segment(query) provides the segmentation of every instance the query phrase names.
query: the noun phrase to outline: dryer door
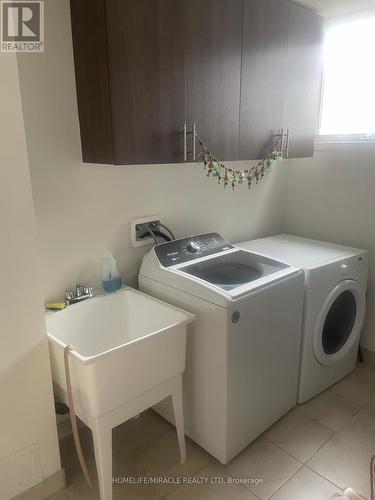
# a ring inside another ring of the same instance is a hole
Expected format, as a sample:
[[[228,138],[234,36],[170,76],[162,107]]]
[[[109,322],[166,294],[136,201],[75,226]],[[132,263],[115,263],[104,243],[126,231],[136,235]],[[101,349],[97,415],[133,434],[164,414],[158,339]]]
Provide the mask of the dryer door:
[[[322,308],[315,324],[313,336],[313,348],[314,354],[318,362],[327,366],[334,363],[346,355],[358,340],[363,323],[365,314],[365,299],[358,283],[352,280],[345,280],[336,286],[329,294]]]

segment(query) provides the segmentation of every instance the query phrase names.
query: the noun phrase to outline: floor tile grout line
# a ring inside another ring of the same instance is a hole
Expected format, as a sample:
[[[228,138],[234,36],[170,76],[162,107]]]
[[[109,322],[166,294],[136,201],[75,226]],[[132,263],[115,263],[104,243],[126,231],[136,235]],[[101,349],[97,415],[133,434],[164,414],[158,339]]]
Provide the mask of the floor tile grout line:
[[[270,441],[270,440],[263,436],[261,439],[263,439],[271,445],[276,447],[287,455],[294,460],[299,463],[300,467],[274,492],[271,497],[268,497],[267,500],[271,499],[280,488],[282,487],[303,468],[305,464],[295,457],[288,452],[283,449],[276,444]],[[250,489],[249,491],[254,494]]]
[[[343,490],[342,488],[331,480],[324,476],[320,473],[312,468],[308,465],[306,464],[305,466],[312,472],[314,473],[337,488],[342,492]]]
[[[308,462],[306,462],[305,466],[312,471],[341,490],[342,492],[343,488],[335,483],[330,479],[325,476],[321,473],[314,469],[309,463],[312,459],[319,451],[319,449]],[[339,437],[350,443],[354,445],[361,450],[370,454],[372,453],[368,451],[361,447],[357,444],[341,435],[338,433],[334,433],[328,441],[330,441],[335,437]],[[346,485],[344,488],[347,487]]]
[[[166,495],[161,496],[161,500],[163,500],[167,498],[170,495],[178,490],[184,486],[185,485],[180,485],[164,494]],[[209,461],[207,464],[197,471],[191,474],[192,477],[194,477],[198,475],[211,465],[212,465]],[[210,456],[207,458],[211,458]]]
[[[225,466],[229,464],[222,464],[219,462],[220,466],[219,464],[215,463],[216,458],[209,463],[193,475],[195,476],[207,469],[211,466],[217,466],[215,467]],[[251,494],[257,498],[257,499],[261,500],[263,500],[259,497],[253,492],[246,487],[246,485],[239,484],[238,486],[242,489],[246,490],[246,492]],[[161,497],[161,500],[164,500],[168,498],[168,496],[175,492],[183,487],[183,485],[181,485],[169,492],[164,496]],[[225,471],[225,474],[233,479],[237,479],[238,478],[227,471]],[[210,456],[209,458],[215,458]]]
[[[270,497],[269,496],[267,500],[272,500],[272,499],[281,488],[283,487],[294,477],[302,470],[305,465],[306,464],[301,464],[301,468],[300,466],[297,471],[296,471],[273,493]]]
[[[246,484],[244,485],[243,485],[246,490],[258,499],[260,500],[264,500],[251,490],[250,489]]]
[[[331,430],[332,433],[323,444],[319,446],[318,450],[309,458],[304,462],[299,458],[298,458],[293,455],[288,451],[283,448],[276,443],[274,443],[265,437],[264,439],[278,448],[285,453],[298,462],[303,465],[306,465],[308,461],[312,459],[321,448],[326,444],[327,444],[330,439],[334,436],[334,432]]]
[[[311,420],[312,422],[317,423],[327,430],[328,430],[333,433],[335,432],[334,430],[321,422],[313,417],[309,415],[308,415],[301,410],[299,406],[301,405],[296,405],[296,407],[295,408],[298,413],[307,418]]]
[[[345,421],[345,422],[340,428],[335,431],[335,434],[339,434],[344,427],[356,416],[357,416],[359,412],[364,408],[362,407],[360,407],[349,419]]]
[[[367,402],[360,408],[359,409],[344,425],[344,426],[337,431],[337,433],[341,433],[341,432],[345,426],[349,424],[354,418],[358,416],[358,415],[361,411],[366,410],[370,412],[374,417],[375,419],[375,412],[370,410],[365,406],[369,403]],[[369,402],[373,400],[371,398],[371,400]]]
[[[304,416],[309,418],[315,422],[325,427],[333,432],[336,432],[331,428],[330,428],[323,424],[316,418],[312,417],[312,416],[307,414],[301,409],[297,406],[296,409],[298,412]]]
[[[328,427],[321,422],[319,420],[304,413],[303,411],[299,410],[303,415],[308,417],[310,418],[324,427],[325,427],[335,434],[341,431],[344,426],[355,416],[359,413],[367,403],[365,403],[365,405],[360,407],[346,420],[345,421],[339,428],[334,430],[334,429]]]
[[[304,465],[310,458],[305,462],[291,454],[290,452],[284,449],[276,443],[273,442],[266,438],[262,438],[264,439],[269,443],[276,447],[301,464]],[[328,442],[328,440],[333,436],[330,436],[327,440],[322,446]]]
[[[333,432],[332,434],[324,444],[322,444],[312,456],[311,458],[306,461],[306,465],[319,453],[321,449],[329,443],[329,441],[333,440],[335,437],[339,437],[344,439],[354,444],[359,448],[368,452],[368,450],[366,450],[362,447],[358,445],[358,444],[347,438],[341,434],[340,435],[341,430],[336,432],[332,431]],[[310,470],[315,470],[313,469],[309,466]]]
[[[316,423],[320,425],[331,432],[331,434],[324,443],[322,443],[313,455],[308,459],[302,463],[307,466],[308,462],[313,459],[326,444],[336,436],[341,437],[354,444],[359,448],[365,451],[370,452],[354,441],[341,434],[341,432],[343,429],[351,420],[357,416],[360,412],[373,398],[362,405],[343,425],[336,431],[326,426],[319,421],[299,410],[298,405],[293,408],[307,418]],[[275,443],[264,437],[265,441],[266,440],[286,453],[293,458],[301,462],[301,460],[294,456],[276,443]],[[313,470],[312,468],[308,466],[309,470]],[[325,479],[329,480],[328,479],[321,476]]]
[[[306,465],[320,452],[322,448],[328,444],[337,434],[337,433],[332,431],[332,435],[328,438],[326,442],[320,446],[314,454],[306,461],[305,465]]]
[[[248,491],[255,496],[260,500],[263,500],[252,491],[248,488],[246,484],[242,485],[240,486],[242,486]],[[227,476],[233,478],[231,479],[236,479],[239,477],[237,476],[236,476],[228,470],[227,469],[226,474]],[[227,464],[221,464],[219,461],[219,467],[227,467],[229,464],[230,463],[234,461],[236,457],[234,457],[231,462],[230,462]],[[249,446],[251,446],[252,445],[254,441],[248,445]],[[213,461],[214,465],[216,464]],[[238,456],[241,454],[237,455]],[[216,460],[215,458],[214,460]],[[245,449],[246,451],[246,448]],[[217,464],[216,465],[217,467]]]
[[[264,500],[263,499],[254,493],[248,486],[249,485],[244,484],[245,489],[251,493],[255,496],[260,500]],[[227,475],[234,479],[236,479],[238,476],[235,475],[229,471],[228,471]],[[254,441],[247,446],[250,446],[256,441]],[[245,450],[247,449],[246,447]],[[259,439],[258,437],[257,439]]]
[[[374,454],[375,453],[375,449],[374,451],[371,451],[358,444],[357,442],[350,438],[339,433],[336,433],[337,437],[341,438],[346,441],[354,445],[361,450],[366,452],[366,453],[370,454],[370,456]]]
[[[250,489],[245,483],[243,486],[243,487],[258,499],[260,500],[264,500],[251,490]],[[229,471],[227,471],[227,475],[234,479],[236,479],[238,476],[235,475]],[[271,443],[265,438],[262,435],[256,439],[263,439],[269,443],[269,444],[273,445],[273,443]],[[256,441],[254,440],[253,442],[248,445],[249,446],[250,446]],[[233,460],[236,458],[235,456]],[[246,447],[245,450],[247,449]],[[280,450],[283,451],[285,450]]]
[[[278,444],[271,441],[264,436],[260,439],[263,439],[270,444],[274,446],[299,463],[300,467],[285,481],[278,488],[268,499],[272,499],[280,489],[284,486],[299,472],[305,467],[313,473],[317,475],[337,488],[342,491],[341,487],[328,478],[312,468],[308,463],[326,444],[336,436],[340,437],[356,446],[360,449],[370,454],[369,450],[365,449],[357,443],[341,434],[340,433],[343,427],[362,410],[367,403],[365,403],[346,423],[339,431],[334,431],[326,427],[318,421],[318,423],[328,430],[332,433],[310,458],[304,462],[279,446]],[[261,498],[244,485],[245,489],[257,498]],[[174,492],[182,487],[179,486],[162,498],[165,498],[173,492]],[[202,471],[210,466],[210,464],[208,464],[198,471],[195,475]],[[227,475],[233,478],[237,477],[228,471]],[[307,417],[315,422],[317,421],[308,416]],[[211,465],[215,465],[214,460]]]

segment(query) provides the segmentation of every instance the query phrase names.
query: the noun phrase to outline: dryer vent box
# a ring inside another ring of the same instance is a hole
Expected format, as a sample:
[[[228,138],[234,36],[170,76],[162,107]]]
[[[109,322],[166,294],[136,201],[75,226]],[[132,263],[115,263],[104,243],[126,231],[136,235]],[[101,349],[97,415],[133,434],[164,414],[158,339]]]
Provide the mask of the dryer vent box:
[[[131,224],[131,242],[133,247],[137,247],[154,244],[154,240],[151,236],[143,237],[143,236],[147,231],[147,226],[151,223],[158,223],[164,221],[161,217],[157,215],[153,215],[155,216],[150,216],[134,220]]]

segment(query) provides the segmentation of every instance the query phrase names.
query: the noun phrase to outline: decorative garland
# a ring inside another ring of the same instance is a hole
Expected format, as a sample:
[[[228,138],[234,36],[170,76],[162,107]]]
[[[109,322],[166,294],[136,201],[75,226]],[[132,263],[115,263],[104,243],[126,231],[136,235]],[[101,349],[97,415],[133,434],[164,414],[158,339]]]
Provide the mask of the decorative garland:
[[[200,159],[203,162],[207,177],[214,176],[218,179],[219,184],[223,183],[225,188],[230,183],[234,191],[236,184],[243,184],[246,179],[249,190],[254,180],[258,184],[278,161],[282,160],[282,153],[279,148],[280,140],[278,140],[273,148],[264,159],[260,160],[257,164],[247,169],[235,170],[227,167],[212,154],[197,133],[195,133],[195,137],[201,146]]]

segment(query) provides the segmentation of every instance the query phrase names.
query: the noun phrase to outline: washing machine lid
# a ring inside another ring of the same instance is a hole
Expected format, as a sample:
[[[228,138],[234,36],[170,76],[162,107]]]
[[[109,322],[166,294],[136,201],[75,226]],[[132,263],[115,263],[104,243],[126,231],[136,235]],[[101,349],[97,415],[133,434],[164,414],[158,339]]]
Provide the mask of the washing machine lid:
[[[368,253],[364,250],[334,244],[295,236],[286,234],[283,234],[270,237],[236,244],[236,247],[250,251],[255,251],[260,253],[305,270],[312,270],[350,257]]]
[[[217,287],[228,292],[233,292],[233,295],[239,295],[239,289],[246,288],[246,291],[260,280],[264,282],[272,279],[275,275],[280,276],[289,266],[280,262],[252,253],[236,249],[231,251],[212,256],[208,258],[200,259],[192,264],[185,265],[174,268],[176,272],[182,273],[191,277],[195,277],[206,283]]]
[[[287,278],[301,273],[297,268],[261,255],[236,248],[216,232],[174,241],[155,246],[143,261],[140,272],[140,276],[145,276],[204,299],[225,307],[230,306],[234,301],[239,300],[268,286],[274,286],[278,282]]]

